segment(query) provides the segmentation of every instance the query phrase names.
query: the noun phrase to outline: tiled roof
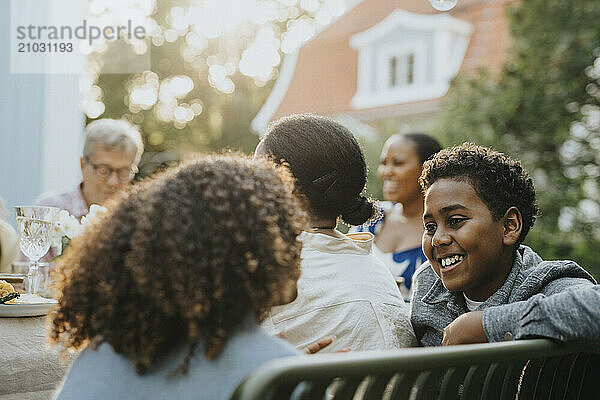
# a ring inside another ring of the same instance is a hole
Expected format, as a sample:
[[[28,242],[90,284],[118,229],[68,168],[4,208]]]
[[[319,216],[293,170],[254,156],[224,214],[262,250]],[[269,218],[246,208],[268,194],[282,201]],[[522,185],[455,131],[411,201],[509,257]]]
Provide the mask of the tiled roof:
[[[334,114],[345,113],[368,116],[370,111],[374,115],[396,111],[402,114],[410,112],[410,104],[420,105],[414,103],[382,107],[369,110],[356,110],[350,105],[357,88],[358,51],[350,46],[350,37],[379,23],[395,10],[399,9],[420,14],[438,14],[426,0],[365,0],[320,33],[300,49],[296,63],[289,63],[288,68],[293,68],[293,74],[287,71],[290,78],[287,90],[272,94],[269,109],[261,110],[264,115],[271,116],[271,120],[287,114],[301,112],[312,112],[322,114]],[[505,14],[506,6],[513,0],[461,0],[456,8],[449,13],[453,17],[469,22],[475,28],[460,71],[473,71],[480,66],[485,66],[494,71],[499,70],[504,60],[509,41],[508,23]],[[431,105],[436,103],[435,99],[421,103]]]

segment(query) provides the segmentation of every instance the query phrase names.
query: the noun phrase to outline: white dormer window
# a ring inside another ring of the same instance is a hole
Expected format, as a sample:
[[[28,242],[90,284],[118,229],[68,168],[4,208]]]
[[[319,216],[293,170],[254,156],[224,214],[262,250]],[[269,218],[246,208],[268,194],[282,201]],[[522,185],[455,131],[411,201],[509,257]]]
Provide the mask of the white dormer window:
[[[359,109],[405,103],[441,97],[446,94],[451,80],[459,70],[467,48],[470,35],[473,29],[469,23],[453,18],[448,15],[422,15],[396,10],[380,23],[363,32],[354,35],[351,39],[351,45],[359,51],[357,92],[352,100],[354,108]]]

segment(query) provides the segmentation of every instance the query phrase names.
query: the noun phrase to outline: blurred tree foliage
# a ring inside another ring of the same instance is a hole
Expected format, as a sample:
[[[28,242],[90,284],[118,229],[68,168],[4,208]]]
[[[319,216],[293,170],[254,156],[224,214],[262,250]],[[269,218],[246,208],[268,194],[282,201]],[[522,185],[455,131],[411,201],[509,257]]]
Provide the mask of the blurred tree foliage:
[[[443,115],[436,133],[443,138],[446,145],[462,143],[466,138],[474,143],[490,146],[521,160],[535,180],[541,214],[525,242],[546,259],[573,259],[600,278],[600,184],[600,0],[527,0],[518,3],[507,10],[513,42],[507,61],[497,77],[482,70],[476,78],[461,76],[456,79],[443,105]]]
[[[251,122],[265,101],[278,74],[278,65],[283,56],[308,39],[319,28],[343,11],[344,0],[323,0],[307,3],[310,7],[306,11],[297,1],[281,0],[276,2],[265,0],[256,1],[245,21],[234,27],[225,26],[220,33],[206,34],[206,21],[230,18],[228,7],[246,7],[244,0],[223,1],[217,8],[214,0],[157,0],[152,14],[148,16],[158,30],[146,40],[150,54],[151,66],[146,72],[135,74],[116,74],[100,72],[94,82],[105,110],[93,118],[125,118],[141,126],[146,149],[140,166],[141,176],[150,174],[158,168],[177,161],[190,153],[207,152],[228,149],[251,153],[260,139],[257,133],[250,130]],[[122,51],[132,51],[131,47],[109,44],[106,53],[92,55],[91,60],[100,60],[99,66],[118,61]],[[243,70],[244,53],[257,42],[261,47]],[[266,62],[266,73],[253,73],[252,69],[260,68],[258,61]],[[264,10],[264,18],[253,15]],[[176,82],[170,89],[169,82]]]

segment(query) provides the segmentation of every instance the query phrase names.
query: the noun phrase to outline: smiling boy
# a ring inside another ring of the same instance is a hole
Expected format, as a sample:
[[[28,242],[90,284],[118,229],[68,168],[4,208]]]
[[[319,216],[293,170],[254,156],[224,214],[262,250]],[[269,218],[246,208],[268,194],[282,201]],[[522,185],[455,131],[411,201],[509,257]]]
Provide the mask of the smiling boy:
[[[476,145],[466,143],[451,149],[442,150],[424,164],[420,182],[425,195],[423,250],[428,260],[415,274],[415,285],[411,306],[411,321],[417,337],[422,345],[427,346],[509,340],[518,335],[522,317],[536,298],[555,295],[564,291],[590,287],[596,282],[587,272],[572,261],[544,261],[530,248],[521,244],[535,221],[537,210],[533,181],[519,163],[501,153]],[[542,321],[538,333],[543,336],[545,326]]]

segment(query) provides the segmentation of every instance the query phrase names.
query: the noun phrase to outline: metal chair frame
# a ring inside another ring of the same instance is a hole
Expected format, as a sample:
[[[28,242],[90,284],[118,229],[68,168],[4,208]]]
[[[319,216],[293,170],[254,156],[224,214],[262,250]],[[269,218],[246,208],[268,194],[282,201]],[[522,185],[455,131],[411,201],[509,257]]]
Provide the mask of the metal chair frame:
[[[547,339],[527,340],[497,343],[428,348],[414,348],[382,352],[365,352],[288,357],[271,361],[258,368],[239,386],[232,399],[236,400],[365,399],[412,399],[468,400],[473,399],[600,399],[600,346],[585,346],[574,344],[557,343]]]

